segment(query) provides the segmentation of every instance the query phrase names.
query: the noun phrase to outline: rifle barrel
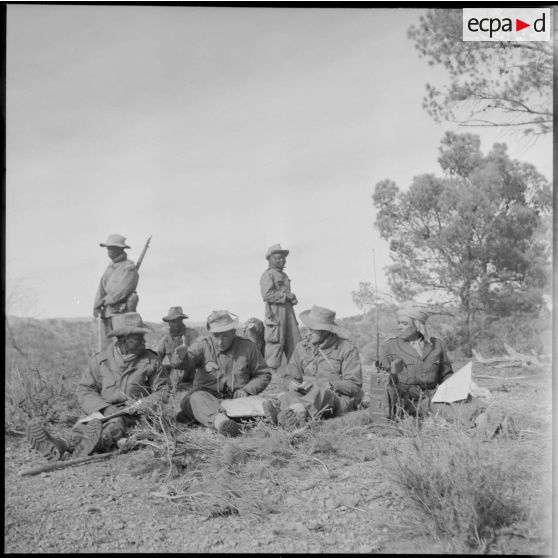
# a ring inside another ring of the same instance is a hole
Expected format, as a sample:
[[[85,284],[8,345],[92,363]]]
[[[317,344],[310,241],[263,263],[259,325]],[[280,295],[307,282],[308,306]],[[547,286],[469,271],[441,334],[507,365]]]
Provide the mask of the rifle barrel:
[[[139,269],[149,246],[152,236],[153,235],[150,235],[146,242],[138,260],[136,264],[136,269]]]

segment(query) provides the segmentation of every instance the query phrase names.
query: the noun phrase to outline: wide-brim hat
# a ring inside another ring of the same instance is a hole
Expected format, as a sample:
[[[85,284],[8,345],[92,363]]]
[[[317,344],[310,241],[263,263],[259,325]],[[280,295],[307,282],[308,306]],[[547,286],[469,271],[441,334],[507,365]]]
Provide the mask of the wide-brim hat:
[[[332,332],[342,337],[346,337],[346,333],[344,331],[335,321],[336,313],[332,310],[314,305],[311,309],[301,312],[299,316],[304,325],[310,329],[315,330],[323,330]]]
[[[207,328],[210,333],[216,333],[234,330],[237,328],[239,321],[238,316],[226,310],[219,310],[211,312],[207,320]]]
[[[187,319],[189,316],[184,313],[182,308],[181,306],[178,306],[174,307],[170,307],[169,310],[168,315],[162,318],[163,321],[168,322],[172,320],[181,319]]]
[[[280,253],[286,256],[289,254],[289,250],[285,249],[282,248],[280,244],[275,244],[268,248],[268,249],[265,255],[265,258],[269,260],[270,256],[276,253]]]
[[[117,234],[112,234],[108,236],[106,243],[100,243],[100,247],[110,247],[131,248],[126,243],[126,238],[121,235]]]
[[[108,335],[108,337],[118,337],[136,334],[147,334],[153,332],[147,325],[143,323],[142,319],[139,313],[135,312],[127,312],[129,313],[116,314],[111,317],[111,319],[113,330]]]

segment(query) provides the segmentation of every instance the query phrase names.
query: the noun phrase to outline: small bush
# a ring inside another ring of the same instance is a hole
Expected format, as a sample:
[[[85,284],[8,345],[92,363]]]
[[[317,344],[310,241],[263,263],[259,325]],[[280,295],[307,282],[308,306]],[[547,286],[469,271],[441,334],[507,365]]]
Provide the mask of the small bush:
[[[6,367],[5,388],[5,427],[17,430],[22,430],[31,418],[40,418],[49,423],[77,419],[79,411],[75,389],[77,378],[73,378],[62,369],[56,374],[50,374],[43,371],[29,362],[22,359],[18,361],[13,361]]]
[[[434,419],[428,419],[419,431],[412,420],[402,426],[407,433],[404,443],[390,449],[381,458],[390,474],[406,495],[415,501],[427,514],[439,533],[449,538],[459,551],[480,549],[486,546],[497,534],[498,530],[526,517],[528,500],[522,491],[529,473],[506,454],[500,455],[481,441],[451,424]]]

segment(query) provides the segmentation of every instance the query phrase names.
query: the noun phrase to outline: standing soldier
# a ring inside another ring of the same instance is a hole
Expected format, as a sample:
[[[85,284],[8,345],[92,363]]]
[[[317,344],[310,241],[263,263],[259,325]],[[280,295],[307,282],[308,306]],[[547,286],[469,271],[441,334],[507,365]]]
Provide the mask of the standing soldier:
[[[158,347],[158,353],[162,361],[163,366],[169,371],[173,389],[177,390],[182,382],[192,382],[195,370],[193,367],[184,366],[181,368],[176,368],[171,365],[170,358],[175,349],[180,346],[189,347],[192,342],[199,334],[193,329],[186,327],[183,320],[189,318],[183,311],[181,306],[176,306],[169,309],[168,315],[161,319],[168,324],[169,328],[168,332],[160,341]]]
[[[136,290],[139,279],[139,275],[136,265],[128,259],[125,250],[131,248],[126,243],[126,238],[118,234],[111,234],[105,243],[100,243],[100,247],[106,247],[108,255],[111,261],[101,278],[98,290],[95,297],[93,317],[100,317],[103,327],[100,335],[102,347],[106,346],[108,334],[113,330],[111,318],[115,315],[135,311],[137,307],[138,297]]]
[[[265,356],[268,366],[273,371],[280,367],[284,353],[288,361],[293,353],[296,345],[301,339],[293,307],[298,301],[295,295],[291,292],[290,279],[283,271],[289,250],[283,249],[278,243],[268,249],[265,256],[269,263],[269,267],[262,275],[260,281],[261,294],[265,303]]]

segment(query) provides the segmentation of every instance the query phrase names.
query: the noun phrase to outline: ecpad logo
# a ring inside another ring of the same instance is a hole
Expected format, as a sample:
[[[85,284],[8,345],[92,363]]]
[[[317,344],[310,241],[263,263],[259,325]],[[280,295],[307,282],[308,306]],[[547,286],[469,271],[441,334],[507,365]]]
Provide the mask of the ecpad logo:
[[[463,41],[549,41],[552,27],[550,8],[463,8]]]

